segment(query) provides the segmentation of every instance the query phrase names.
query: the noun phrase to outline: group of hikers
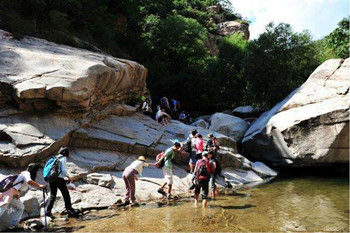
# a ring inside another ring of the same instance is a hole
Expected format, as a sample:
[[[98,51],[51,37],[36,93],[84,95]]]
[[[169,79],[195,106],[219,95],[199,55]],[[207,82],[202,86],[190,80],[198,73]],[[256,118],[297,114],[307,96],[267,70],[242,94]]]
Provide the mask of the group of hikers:
[[[192,185],[189,190],[194,189],[195,205],[197,208],[200,191],[202,190],[203,208],[206,208],[209,196],[209,182],[211,185],[211,195],[214,200],[218,191],[215,183],[216,181],[216,176],[220,175],[221,171],[221,167],[220,164],[216,158],[216,154],[219,148],[219,144],[216,137],[212,134],[207,135],[209,139],[205,147],[202,135],[200,134],[194,129],[185,142],[180,142],[176,140],[171,147],[158,155],[156,159],[157,163],[146,163],[146,156],[141,156],[126,168],[123,173],[123,178],[126,187],[125,204],[137,205],[135,193],[136,189],[135,184],[135,180],[138,180],[137,175],[142,175],[143,167],[154,166],[162,169],[165,181],[157,191],[161,194],[169,199],[173,199],[172,193],[173,179],[173,159],[176,154],[180,155],[187,154],[189,157],[189,171],[192,175]],[[164,191],[165,186],[167,186],[167,192]]]
[[[173,159],[176,154],[189,156],[189,172],[194,175],[192,179],[193,183],[189,190],[194,189],[195,205],[197,208],[200,191],[202,190],[203,208],[207,207],[209,190],[209,182],[211,183],[212,197],[214,199],[217,192],[215,181],[216,176],[221,174],[221,167],[216,158],[215,158],[219,145],[216,138],[211,134],[208,135],[209,139],[205,147],[204,146],[202,135],[198,134],[197,130],[193,130],[185,142],[180,142],[176,140],[171,147],[158,155],[155,163],[146,163],[146,156],[141,156],[136,160],[126,167],[122,175],[126,189],[125,200],[124,205],[137,205],[135,194],[136,189],[135,184],[138,175],[142,175],[143,167],[150,166],[154,166],[162,169],[165,181],[157,191],[168,199],[173,199],[172,191],[173,179]],[[28,165],[27,169],[19,174],[11,175],[6,177],[0,181],[0,218],[10,206],[15,210],[9,229],[16,228],[21,220],[24,209],[24,205],[20,199],[21,193],[27,190],[29,185],[44,190],[47,188],[45,184],[40,184],[35,181],[40,168],[43,168],[43,178],[49,183],[50,193],[47,203],[44,195],[44,203],[45,215],[53,218],[52,211],[57,194],[58,189],[61,191],[65,205],[66,212],[70,217],[74,217],[78,216],[78,212],[72,208],[71,200],[66,181],[71,182],[70,178],[67,171],[67,159],[69,156],[69,149],[64,147],[59,150],[58,154],[50,159],[46,164],[44,168],[38,163],[32,163]],[[163,191],[167,185],[167,192]]]
[[[8,176],[0,181],[0,218],[10,206],[15,210],[13,214],[9,229],[13,229],[19,227],[19,223],[22,217],[25,207],[20,199],[21,193],[27,191],[30,186],[41,189],[45,192],[47,187],[43,184],[36,183],[37,174],[40,168],[44,168],[38,163],[30,163],[27,167],[27,169],[18,174]],[[52,217],[53,219],[52,211],[57,194],[57,189],[60,190],[64,200],[66,213],[67,213],[69,217],[74,217],[78,216],[78,212],[72,208],[71,199],[65,179],[70,182],[71,181],[67,171],[67,157],[69,157],[69,148],[64,147],[59,150],[58,155],[51,159],[54,163],[49,171],[51,176],[53,175],[54,165],[56,170],[59,169],[55,174],[57,176],[50,179],[45,179],[49,183],[50,191],[50,196],[47,203],[45,199],[44,200],[45,216]],[[45,165],[44,172],[45,174],[45,169],[48,165]]]
[[[142,102],[141,109],[144,114],[154,119],[163,125],[166,125],[171,119],[175,119],[180,121],[186,124],[188,124],[191,122],[190,117],[190,115],[184,111],[180,111],[181,109],[181,105],[179,101],[173,98],[171,100],[170,105],[167,97],[162,97],[159,102],[157,106],[157,110],[155,114],[153,112],[152,104],[152,100],[150,96],[147,97],[143,96],[141,98]]]

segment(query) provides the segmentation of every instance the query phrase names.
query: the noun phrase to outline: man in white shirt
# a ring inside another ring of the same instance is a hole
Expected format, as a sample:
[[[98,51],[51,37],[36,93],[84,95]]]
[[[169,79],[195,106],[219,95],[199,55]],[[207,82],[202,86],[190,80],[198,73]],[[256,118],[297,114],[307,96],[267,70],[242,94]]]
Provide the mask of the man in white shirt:
[[[35,163],[28,164],[28,166],[26,171],[21,172],[13,183],[14,184],[11,188],[4,192],[0,194],[0,216],[2,216],[6,210],[10,207],[14,208],[15,210],[9,229],[13,229],[17,227],[21,219],[24,210],[24,206],[20,199],[20,193],[27,190],[29,185],[42,189],[43,189],[47,186],[39,184],[34,181],[36,177],[37,173],[41,166]]]

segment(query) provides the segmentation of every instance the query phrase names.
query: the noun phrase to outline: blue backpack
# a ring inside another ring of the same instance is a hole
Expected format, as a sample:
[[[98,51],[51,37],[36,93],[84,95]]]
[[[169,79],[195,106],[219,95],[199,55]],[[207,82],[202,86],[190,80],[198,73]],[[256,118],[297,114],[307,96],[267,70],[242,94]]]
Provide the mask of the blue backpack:
[[[62,156],[63,155],[57,155],[59,156],[54,156],[47,161],[44,167],[43,172],[43,176],[45,181],[47,182],[51,182],[55,181],[58,177],[61,171],[61,164],[59,160]]]

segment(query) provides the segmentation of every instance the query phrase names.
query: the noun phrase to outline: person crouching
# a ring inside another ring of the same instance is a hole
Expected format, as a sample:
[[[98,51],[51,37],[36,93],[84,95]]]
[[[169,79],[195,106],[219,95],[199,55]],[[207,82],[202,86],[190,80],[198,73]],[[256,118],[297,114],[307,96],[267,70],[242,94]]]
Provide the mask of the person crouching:
[[[130,204],[130,199],[132,205],[139,205],[136,201],[135,192],[136,189],[135,184],[135,180],[139,180],[138,179],[136,175],[138,174],[142,176],[143,167],[148,166],[155,166],[155,164],[153,163],[146,163],[146,159],[144,156],[140,156],[138,159],[133,162],[127,167],[125,169],[122,176],[126,187],[126,191],[125,202],[126,205]]]

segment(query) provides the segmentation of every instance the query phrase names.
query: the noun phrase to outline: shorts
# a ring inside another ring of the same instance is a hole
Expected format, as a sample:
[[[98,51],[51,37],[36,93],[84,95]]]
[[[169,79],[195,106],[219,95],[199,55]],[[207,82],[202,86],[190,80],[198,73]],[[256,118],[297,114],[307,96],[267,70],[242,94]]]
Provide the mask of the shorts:
[[[215,192],[216,186],[216,182],[215,184],[216,180],[216,175],[212,175],[210,179],[210,183],[209,181],[210,185],[211,188],[213,192],[214,190]]]
[[[202,199],[208,199],[209,189],[209,180],[199,180],[197,184],[195,186],[195,194],[199,194],[201,189],[202,189]]]
[[[189,155],[189,162],[190,164],[194,164],[195,165],[197,160],[196,157],[196,152],[195,151],[191,151]]]
[[[172,169],[168,168],[169,167],[164,166],[162,169],[164,176],[165,181],[168,185],[172,185],[173,183],[173,173]]]

